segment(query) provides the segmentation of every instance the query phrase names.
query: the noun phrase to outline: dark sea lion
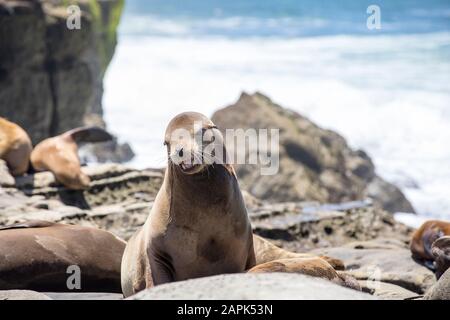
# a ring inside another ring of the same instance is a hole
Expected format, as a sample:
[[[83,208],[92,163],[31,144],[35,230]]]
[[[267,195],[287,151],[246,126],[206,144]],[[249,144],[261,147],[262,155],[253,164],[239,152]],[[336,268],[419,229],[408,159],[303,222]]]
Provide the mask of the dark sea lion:
[[[9,121],[4,118],[0,117],[0,159],[5,160],[12,175],[16,176],[24,174],[28,171],[31,151],[32,153],[32,145],[31,140],[27,133],[18,125]]]
[[[450,268],[450,236],[444,236],[440,238],[433,242],[431,250],[435,260],[436,277],[439,279],[446,271],[446,270]]]
[[[80,268],[81,289],[74,291],[120,292],[120,270],[121,258],[126,245],[124,241],[106,231],[93,228],[34,220],[0,228],[0,290],[19,289],[25,289],[41,291],[68,291],[67,280],[70,274],[66,273],[69,266],[75,265]]]
[[[442,237],[450,235],[450,222],[443,221],[437,220],[429,220],[422,224],[420,228],[415,231],[412,237],[410,245],[410,249],[412,253],[412,257],[416,260],[424,264],[431,269],[434,269],[434,263],[435,258],[432,252],[432,246],[433,242]]]
[[[194,123],[202,124],[198,130],[212,130],[219,140],[222,136],[208,118],[198,112],[182,113],[171,120],[166,130],[165,138],[169,159],[163,183],[158,193],[148,218],[144,225],[128,242],[122,261],[122,289],[126,297],[146,288],[169,282],[220,274],[243,272],[255,265],[252,230],[240,189],[234,171],[231,166],[224,164],[209,165],[204,163],[196,164],[189,163],[191,158],[182,159],[187,155],[191,157],[199,146],[194,139],[182,139],[175,133],[181,129],[194,135]]]
[[[55,176],[56,180],[69,189],[78,190],[88,189],[90,183],[90,179],[86,174],[82,172],[81,167],[80,160],[78,156],[78,144],[90,142],[99,142],[108,141],[113,138],[110,134],[103,129],[96,127],[81,127],[69,131],[57,136],[43,140],[34,149],[31,154],[31,163],[33,168],[37,171],[41,171],[50,170]]]
[[[150,213],[144,225],[129,241],[125,250],[122,262],[122,290],[126,297],[146,288],[169,282],[220,274],[243,272],[252,268],[258,263],[282,257],[312,257],[307,255],[290,253],[271,244],[258,236],[253,237],[252,230],[245,205],[233,167],[225,162],[214,163],[194,162],[199,157],[204,160],[216,157],[202,149],[194,137],[200,132],[212,132],[214,144],[223,150],[222,155],[227,157],[222,135],[209,118],[198,113],[188,112],[179,115],[172,119],[166,130],[165,139],[168,155],[168,164],[163,182]],[[328,273],[334,272],[333,277],[339,277],[331,266],[325,261],[319,258],[314,258],[319,260],[316,265],[315,275],[327,278]],[[344,266],[339,260],[329,258],[334,264]],[[179,132],[188,131],[188,139]],[[257,246],[255,251],[253,240]]]

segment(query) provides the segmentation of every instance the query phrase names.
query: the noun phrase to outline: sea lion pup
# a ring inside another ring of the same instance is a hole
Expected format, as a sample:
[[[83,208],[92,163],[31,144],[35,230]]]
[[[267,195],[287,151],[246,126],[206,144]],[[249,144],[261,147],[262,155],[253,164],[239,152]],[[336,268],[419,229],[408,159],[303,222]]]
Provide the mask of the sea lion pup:
[[[122,289],[125,297],[152,286],[169,282],[220,274],[243,272],[255,265],[255,259],[252,238],[252,230],[244,202],[233,167],[224,163],[213,163],[206,161],[192,161],[200,158],[209,160],[212,155],[206,152],[193,137],[208,133],[214,135],[214,143],[224,149],[222,134],[207,117],[199,113],[188,112],[175,116],[167,126],[164,143],[167,147],[168,163],[163,183],[157,195],[150,213],[144,225],[129,241],[125,250],[122,262]]]
[[[437,220],[429,220],[422,224],[422,226],[415,231],[412,237],[410,245],[410,249],[412,253],[412,257],[417,261],[422,263],[429,268],[434,271],[434,263],[435,258],[432,252],[431,248],[434,241],[441,237],[446,236],[450,236],[450,222],[443,221]]]
[[[324,260],[330,264],[335,270],[345,270],[345,265],[341,260],[333,258],[326,256],[319,256],[311,254],[305,253],[301,253],[291,252],[278,247],[263,238],[259,236],[254,234],[253,237],[253,242],[255,253],[256,261],[256,265],[263,264],[272,261],[282,259],[307,258],[320,258]]]
[[[444,236],[440,238],[433,242],[431,250],[435,260],[434,267],[435,265],[437,279],[439,279],[446,271],[450,266],[450,236]]]
[[[74,273],[67,268],[72,265],[80,267],[80,291],[120,292],[120,267],[121,259],[126,243],[109,232],[94,228],[50,222],[46,221],[34,220],[0,228],[0,290],[19,289],[27,289],[41,291],[69,291],[67,284],[69,277]]]
[[[81,127],[66,132],[60,135],[46,139],[39,143],[34,149],[31,154],[31,163],[33,168],[37,171],[41,171],[50,170],[55,176],[56,180],[69,189],[78,190],[88,189],[90,182],[90,178],[82,172],[81,167],[80,160],[78,156],[78,144],[89,142],[101,142],[111,140],[113,137],[103,129],[96,127]]]
[[[28,171],[31,151],[32,151],[32,144],[28,135],[21,127],[14,123],[9,121],[4,118],[0,117],[0,159],[5,160],[12,175],[16,176],[24,174]]]

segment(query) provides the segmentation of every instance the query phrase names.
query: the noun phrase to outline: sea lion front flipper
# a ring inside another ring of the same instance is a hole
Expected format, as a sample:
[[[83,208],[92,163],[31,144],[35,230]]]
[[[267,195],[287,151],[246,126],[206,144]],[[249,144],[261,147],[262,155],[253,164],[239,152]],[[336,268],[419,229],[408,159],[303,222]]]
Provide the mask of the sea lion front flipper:
[[[114,137],[104,129],[96,126],[89,127],[81,127],[70,130],[66,134],[70,135],[74,141],[78,144],[79,143],[92,143],[109,141],[114,139]]]
[[[9,225],[0,227],[0,230],[19,229],[24,228],[37,228],[48,227],[54,225],[55,225],[55,223],[43,220],[29,220],[31,221],[26,221]]]

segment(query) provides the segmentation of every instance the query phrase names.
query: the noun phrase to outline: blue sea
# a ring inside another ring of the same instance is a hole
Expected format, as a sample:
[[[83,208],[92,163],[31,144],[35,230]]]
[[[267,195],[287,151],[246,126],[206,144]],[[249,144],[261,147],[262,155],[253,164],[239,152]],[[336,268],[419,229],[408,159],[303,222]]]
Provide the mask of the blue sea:
[[[359,1],[233,0],[127,0],[119,31],[119,41],[115,56],[106,74],[104,102],[105,117],[110,129],[125,141],[130,142],[137,154],[131,165],[138,167],[165,166],[164,148],[161,142],[166,124],[177,113],[193,109],[210,115],[216,110],[234,102],[243,90],[248,92],[261,91],[283,106],[296,110],[322,126],[336,131],[343,135],[352,147],[365,149],[374,161],[379,175],[401,188],[419,213],[419,220],[432,217],[450,220],[450,1],[422,0]],[[380,29],[369,29],[366,22],[373,12],[367,10],[370,5],[377,5],[380,10]]]

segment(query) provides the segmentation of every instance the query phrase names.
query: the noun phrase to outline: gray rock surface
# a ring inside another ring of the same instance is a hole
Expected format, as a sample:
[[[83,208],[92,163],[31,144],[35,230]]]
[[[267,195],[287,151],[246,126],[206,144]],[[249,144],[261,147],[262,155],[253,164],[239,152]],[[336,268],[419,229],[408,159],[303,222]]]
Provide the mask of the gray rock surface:
[[[387,248],[380,247],[380,244],[368,242],[364,243],[350,243],[341,247],[329,248],[323,248],[312,250],[315,253],[328,255],[343,260],[346,266],[346,272],[359,280],[371,280],[394,284],[408,290],[418,294],[422,294],[432,286],[436,281],[434,273],[422,265],[415,262],[411,257],[411,252],[407,249],[401,246],[397,247]]]
[[[52,300],[49,296],[45,295],[45,294],[34,291],[28,290],[0,290],[0,301],[3,300]]]
[[[373,280],[360,280],[359,283],[361,287],[363,292],[371,293],[369,294],[376,296],[381,299],[392,300],[397,300],[412,299],[420,296],[416,293],[411,291],[394,284]]]
[[[338,300],[366,300],[375,299],[375,297],[365,293],[338,286],[327,281],[298,274],[270,273],[265,274],[236,274],[222,275],[188,280],[161,285],[148,289],[129,298],[132,300],[187,299],[198,300],[213,300],[217,299],[232,300],[260,300],[269,299],[280,300],[284,299],[303,300],[319,300],[323,299]]]
[[[117,293],[112,293],[92,292],[44,292],[47,296],[54,300],[122,300],[124,295]]]
[[[267,97],[259,93],[251,95],[244,92],[236,103],[214,113],[212,119],[221,130],[230,129],[280,129],[280,149],[279,172],[274,175],[260,175],[260,165],[236,165],[237,173],[243,187],[258,198],[274,201],[317,201],[323,203],[337,203],[364,199],[370,196],[376,204],[391,212],[415,212],[410,203],[398,188],[376,176],[374,164],[368,155],[363,150],[352,150],[342,136],[335,132],[321,128],[308,119],[293,111],[284,108],[274,103]],[[259,151],[255,148],[254,152]]]
[[[9,171],[6,163],[4,160],[0,159],[0,187],[4,188],[13,187],[14,187],[15,183],[14,177],[11,175]]]
[[[424,297],[425,300],[450,300],[450,269],[446,269],[448,270],[442,275],[437,283],[427,291]]]

